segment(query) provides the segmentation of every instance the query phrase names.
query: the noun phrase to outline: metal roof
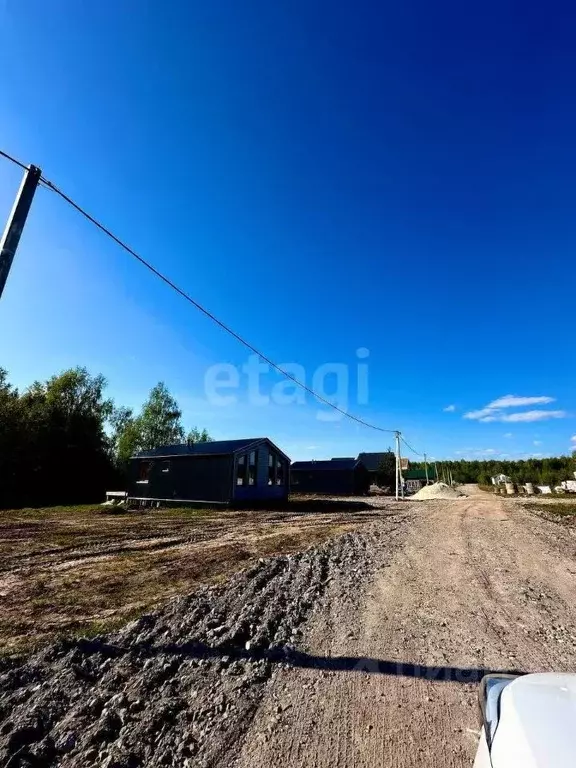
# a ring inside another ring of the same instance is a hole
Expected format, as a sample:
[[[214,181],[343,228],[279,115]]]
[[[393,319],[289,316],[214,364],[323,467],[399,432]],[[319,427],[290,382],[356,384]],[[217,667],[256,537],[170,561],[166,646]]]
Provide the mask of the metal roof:
[[[309,461],[300,461],[292,463],[291,467],[291,471],[304,471],[325,470],[329,470],[333,471],[338,470],[353,470],[362,463],[355,459],[333,459],[331,460]]]
[[[214,455],[229,455],[259,444],[265,441],[270,442],[279,453],[288,458],[284,453],[266,438],[258,437],[260,438],[251,438],[230,440],[192,443],[189,446],[188,443],[164,446],[139,452],[132,458],[147,458],[192,455],[201,456]]]
[[[386,456],[393,455],[392,452],[380,452],[376,453],[360,453],[357,460],[362,462],[368,470],[373,472],[379,470],[381,465],[383,461]]]
[[[410,469],[404,470],[402,472],[403,479],[420,480],[426,480],[426,471],[423,469]],[[428,479],[432,480],[435,478],[435,474],[434,470],[429,467],[428,470]]]

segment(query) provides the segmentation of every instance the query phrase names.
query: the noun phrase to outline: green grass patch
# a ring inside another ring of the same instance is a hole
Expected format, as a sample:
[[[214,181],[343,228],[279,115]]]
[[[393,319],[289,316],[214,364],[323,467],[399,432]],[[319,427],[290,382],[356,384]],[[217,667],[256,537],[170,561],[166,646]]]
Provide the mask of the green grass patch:
[[[565,518],[576,516],[576,502],[569,501],[565,502],[557,501],[559,502],[537,503],[531,503],[528,508],[538,512]]]

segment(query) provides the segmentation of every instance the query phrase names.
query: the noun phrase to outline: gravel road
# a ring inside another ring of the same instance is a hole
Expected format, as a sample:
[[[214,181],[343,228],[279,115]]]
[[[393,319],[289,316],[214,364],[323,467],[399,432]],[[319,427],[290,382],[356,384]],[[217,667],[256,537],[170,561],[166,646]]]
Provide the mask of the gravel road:
[[[335,669],[281,669],[273,680],[245,738],[235,768],[278,766],[326,768],[400,768],[416,766],[470,766],[478,740],[477,681],[486,670],[576,671],[576,537],[570,529],[534,516],[513,502],[500,500],[469,487],[470,498],[452,501],[410,503],[411,524],[403,546],[397,549],[388,566],[377,570],[351,602],[343,605],[335,591],[325,610],[315,616],[308,629],[308,652],[321,660],[330,659]],[[266,721],[275,723],[272,731],[266,731]]]
[[[221,586],[202,589],[128,625],[119,632],[89,640],[60,642],[24,659],[0,662],[0,764],[5,768],[44,766],[124,768],[175,766],[206,768],[341,768],[470,765],[477,742],[476,684],[485,670],[574,670],[576,666],[576,536],[571,529],[537,517],[513,502],[477,493],[464,500],[409,502],[380,521],[299,554],[266,559]]]

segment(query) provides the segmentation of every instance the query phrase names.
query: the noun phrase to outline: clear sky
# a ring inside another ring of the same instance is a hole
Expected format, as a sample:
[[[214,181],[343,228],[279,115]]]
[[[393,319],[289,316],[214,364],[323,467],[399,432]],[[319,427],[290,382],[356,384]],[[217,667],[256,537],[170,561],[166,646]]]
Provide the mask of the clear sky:
[[[411,445],[437,457],[565,454],[576,441],[574,306],[576,283],[576,6],[568,2],[356,2],[233,0],[172,2],[3,0],[0,4],[0,146],[42,171],[226,322],[280,363],[299,363],[308,384],[317,383],[363,419],[404,432]],[[326,421],[327,410],[307,395],[304,404],[277,390],[278,376],[243,372],[249,353],[158,281],[46,189],[38,191],[0,308],[0,363],[20,387],[77,363],[105,374],[115,401],[138,407],[152,385],[162,378],[180,401],[187,425],[205,426],[216,438],[269,435],[293,458],[344,456],[388,447],[391,438],[345,420]],[[21,173],[0,159],[0,212],[8,214]],[[206,385],[206,377],[226,382],[228,387]],[[329,363],[341,366],[327,376]]]

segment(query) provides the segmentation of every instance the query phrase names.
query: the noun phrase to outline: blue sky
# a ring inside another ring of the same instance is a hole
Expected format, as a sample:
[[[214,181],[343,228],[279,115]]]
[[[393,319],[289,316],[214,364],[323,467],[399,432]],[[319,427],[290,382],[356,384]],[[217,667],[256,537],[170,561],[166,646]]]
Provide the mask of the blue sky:
[[[32,163],[231,326],[280,363],[299,363],[309,385],[321,366],[335,362],[348,370],[347,407],[361,418],[402,431],[413,446],[437,457],[566,454],[576,433],[574,326],[576,199],[575,7],[568,3],[385,3],[267,2],[79,3],[5,0],[0,6],[1,147]],[[258,403],[243,368],[249,353],[155,279],[50,192],[39,189],[0,308],[0,363],[19,387],[76,363],[106,375],[115,400],[138,407],[152,385],[162,378],[179,399],[188,425],[206,426],[215,437],[267,434],[294,458],[346,455],[387,448],[391,438],[345,420],[325,421],[325,409],[308,396],[303,404]],[[238,369],[238,388],[221,389],[234,400],[225,406],[206,396],[205,375],[224,363]],[[0,162],[0,211],[8,213],[21,174],[6,162]],[[369,396],[357,398],[358,364],[368,364]],[[261,395],[269,395],[279,378],[269,373],[260,379]],[[327,395],[336,377],[325,377]]]

